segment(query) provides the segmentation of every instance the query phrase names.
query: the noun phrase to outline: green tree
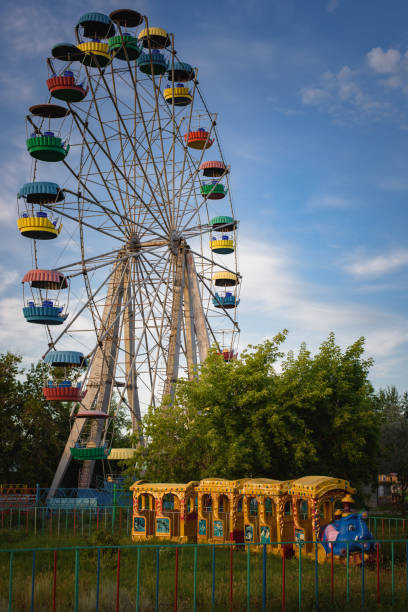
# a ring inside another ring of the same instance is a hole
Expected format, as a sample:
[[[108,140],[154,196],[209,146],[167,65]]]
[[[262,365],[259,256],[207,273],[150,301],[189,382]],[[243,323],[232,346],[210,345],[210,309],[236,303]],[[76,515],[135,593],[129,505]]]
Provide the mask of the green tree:
[[[0,478],[2,482],[37,484],[48,487],[56,468],[70,428],[69,417],[71,405],[67,403],[55,402],[47,402],[42,393],[42,388],[46,379],[50,377],[50,368],[42,362],[32,366],[26,371],[21,368],[21,357],[8,353],[0,356],[0,425],[2,429],[2,437],[0,471]]]
[[[406,412],[408,404],[407,402],[408,398],[406,392],[401,396],[395,386],[389,386],[384,389],[380,389],[375,397],[377,404],[377,408],[383,421],[386,422],[393,422],[399,419]]]
[[[321,345],[317,354],[313,357],[303,344],[297,358],[283,364],[283,371],[279,379],[278,391],[274,410],[291,416],[282,432],[282,436],[303,435],[304,443],[293,457],[294,462],[291,466],[291,473],[321,473],[349,479],[355,483],[366,482],[375,478],[378,429],[373,389],[368,379],[369,370],[373,360],[364,358],[364,338],[359,339],[343,351],[336,343],[334,332]]]
[[[21,442],[20,427],[19,429],[20,416],[19,407],[21,403],[23,395],[22,385],[18,378],[20,371],[20,358],[10,353],[0,354],[0,427],[1,433],[0,456],[0,482],[4,483],[15,480],[14,475],[17,469],[15,459]]]
[[[227,363],[213,350],[200,368],[200,377],[178,382],[174,404],[149,410],[142,423],[142,432],[147,446],[138,448],[130,469],[138,477],[159,481],[184,481],[211,476],[230,478],[264,476],[282,479],[298,477],[310,473],[319,473],[347,478],[355,483],[370,481],[376,471],[375,465],[378,430],[373,390],[367,378],[372,361],[364,358],[364,341],[360,339],[343,351],[336,345],[334,333],[330,335],[313,358],[303,344],[296,358],[291,352],[282,364],[281,374],[274,368],[282,356],[281,346],[286,336],[286,331],[273,339],[244,351],[239,359]]]

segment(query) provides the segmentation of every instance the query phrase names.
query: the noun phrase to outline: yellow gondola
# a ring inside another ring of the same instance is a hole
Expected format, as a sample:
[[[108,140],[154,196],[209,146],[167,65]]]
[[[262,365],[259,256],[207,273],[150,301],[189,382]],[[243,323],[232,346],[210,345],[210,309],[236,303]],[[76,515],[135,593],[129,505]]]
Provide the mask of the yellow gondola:
[[[37,216],[26,216],[24,215],[17,220],[18,229],[23,236],[34,239],[47,240],[57,238],[61,231],[62,227],[61,222],[58,226],[57,222],[53,222],[48,218],[46,213],[37,213]]]
[[[109,53],[109,47],[107,43],[103,43],[99,41],[92,41],[90,42],[82,42],[77,45],[78,49],[84,53],[84,57],[82,61],[84,65],[94,67],[104,67],[111,61],[111,57]]]

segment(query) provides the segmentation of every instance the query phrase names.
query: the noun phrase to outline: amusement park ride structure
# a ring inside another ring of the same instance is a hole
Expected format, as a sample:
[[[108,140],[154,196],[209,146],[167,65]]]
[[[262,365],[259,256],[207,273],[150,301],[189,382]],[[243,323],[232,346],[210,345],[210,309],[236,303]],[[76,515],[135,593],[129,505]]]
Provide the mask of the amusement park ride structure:
[[[56,43],[47,61],[49,101],[31,107],[27,120],[27,149],[33,160],[31,181],[20,188],[18,196],[20,234],[32,240],[33,269],[24,275],[22,287],[30,286],[31,298],[24,297],[23,315],[28,322],[44,325],[49,346],[43,357],[55,374],[43,387],[46,399],[73,402],[71,430],[49,493],[51,498],[61,483],[72,457],[82,462],[78,487],[87,488],[91,484],[95,460],[109,457],[111,436],[119,406],[126,405],[131,413],[133,433],[138,433],[141,416],[147,406],[160,407],[164,396],[174,399],[175,382],[181,374],[193,379],[212,344],[225,362],[235,357],[239,330],[236,318],[240,283],[236,255],[237,226],[229,190],[229,166],[224,162],[216,126],[216,115],[209,112],[199,87],[197,69],[180,60],[174,47],[174,36],[160,28],[150,27],[147,18],[132,10],[122,9],[107,15],[93,12],[82,15],[75,28],[76,43]],[[54,249],[52,240],[64,235],[68,236],[64,248]],[[68,251],[77,249],[77,260],[64,263]],[[53,179],[61,177],[60,184],[49,181],[50,161],[54,170]],[[40,260],[55,263],[41,269]],[[65,306],[65,295],[71,296],[71,307]]]

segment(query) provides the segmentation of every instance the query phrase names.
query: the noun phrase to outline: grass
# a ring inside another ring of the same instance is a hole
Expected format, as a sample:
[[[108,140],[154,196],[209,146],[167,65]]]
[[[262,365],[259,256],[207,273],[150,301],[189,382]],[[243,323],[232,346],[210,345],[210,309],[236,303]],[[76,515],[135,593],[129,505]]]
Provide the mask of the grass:
[[[131,543],[129,537],[116,535],[102,529],[91,536],[58,536],[47,533],[35,535],[18,534],[14,531],[2,531],[2,547],[15,549],[46,547],[47,551],[36,551],[36,565],[34,598],[36,611],[52,611],[53,567],[53,548],[64,546],[117,546]],[[394,597],[392,597],[391,543],[381,546],[381,605],[376,607],[376,569],[365,567],[365,610],[407,610],[405,543],[394,544]],[[334,570],[334,601],[331,600],[330,579],[330,563],[318,566],[319,610],[357,610],[361,608],[362,568],[349,568],[350,597],[347,603],[346,568],[336,564]],[[32,551],[14,553],[13,574],[12,609],[19,612],[30,610],[32,581]],[[74,610],[75,550],[66,550],[57,552],[56,610],[67,611]],[[140,612],[150,612],[155,609],[157,548],[146,545],[140,545]],[[79,570],[79,612],[95,611],[97,554],[96,550],[81,550]],[[120,612],[135,611],[137,579],[137,548],[121,550],[120,579]],[[101,549],[100,598],[100,611],[111,612],[116,609],[117,549]],[[159,611],[174,609],[175,567],[176,546],[166,546],[159,550]],[[179,560],[178,611],[193,611],[194,573],[194,548],[179,546]],[[198,547],[196,591],[198,611],[211,611],[212,579],[212,547]],[[215,609],[221,612],[229,610],[230,574],[230,550],[226,547],[218,547],[215,554]],[[247,610],[247,551],[233,550],[233,611]],[[268,553],[266,571],[267,579],[266,610],[280,610],[282,593],[282,561],[280,557]],[[262,610],[263,554],[252,550],[250,554],[250,610]],[[315,610],[315,564],[304,557],[301,563],[302,587],[302,610]],[[299,560],[286,560],[286,611],[299,610]],[[0,610],[8,610],[9,553],[0,553]]]

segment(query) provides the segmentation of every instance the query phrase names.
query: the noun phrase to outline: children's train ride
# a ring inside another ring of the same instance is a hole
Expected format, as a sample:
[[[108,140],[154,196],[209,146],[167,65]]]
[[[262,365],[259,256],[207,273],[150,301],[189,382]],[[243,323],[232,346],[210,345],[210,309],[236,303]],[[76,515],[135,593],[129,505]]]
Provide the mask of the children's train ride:
[[[178,542],[254,544],[266,545],[269,552],[283,553],[287,556],[298,555],[301,547],[302,554],[315,558],[317,541],[318,562],[323,562],[332,555],[339,561],[344,560],[349,552],[349,561],[356,564],[370,559],[374,551],[373,539],[365,521],[366,513],[355,513],[350,509],[354,501],[351,496],[355,491],[346,480],[322,476],[306,476],[296,480],[282,481],[265,478],[231,480],[210,478],[185,484],[136,482],[130,487],[133,492],[133,514],[132,537],[134,541],[156,538]]]

